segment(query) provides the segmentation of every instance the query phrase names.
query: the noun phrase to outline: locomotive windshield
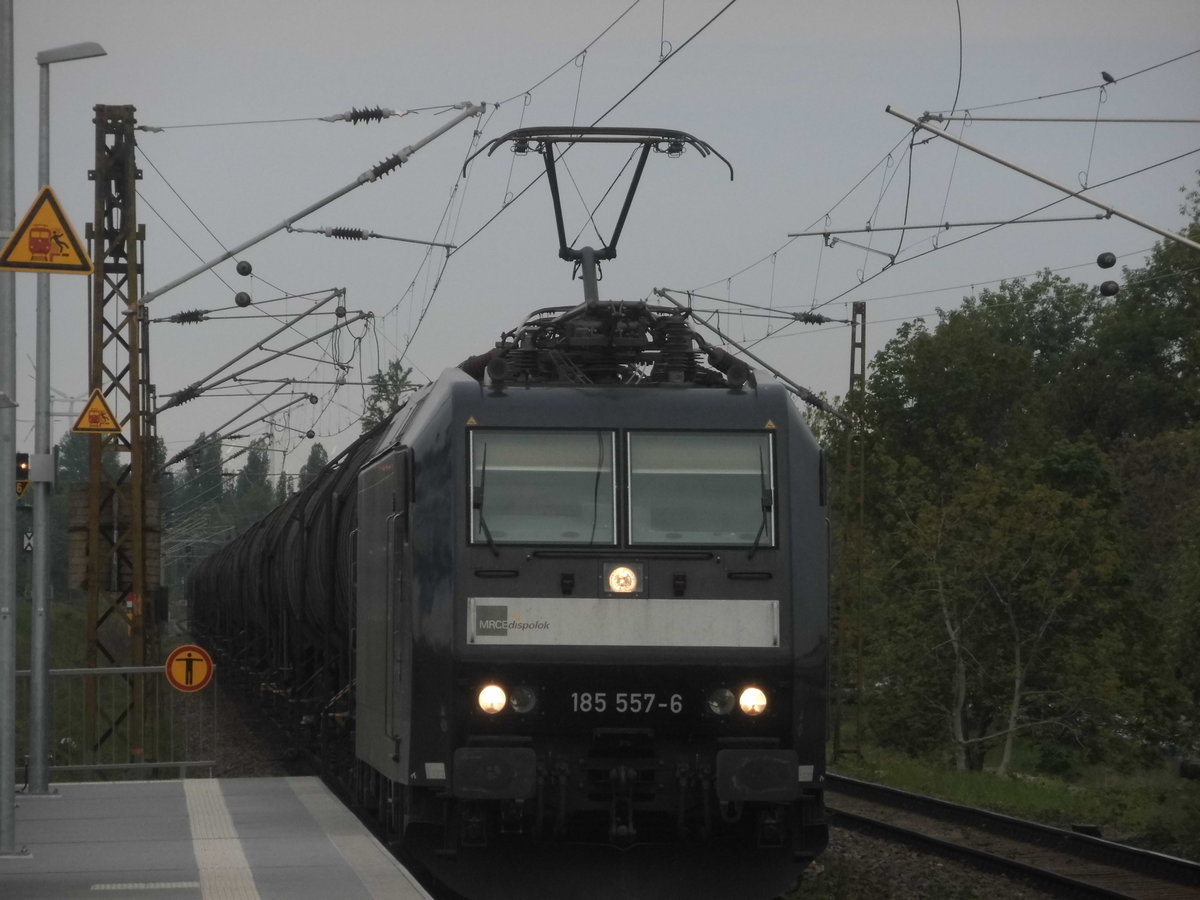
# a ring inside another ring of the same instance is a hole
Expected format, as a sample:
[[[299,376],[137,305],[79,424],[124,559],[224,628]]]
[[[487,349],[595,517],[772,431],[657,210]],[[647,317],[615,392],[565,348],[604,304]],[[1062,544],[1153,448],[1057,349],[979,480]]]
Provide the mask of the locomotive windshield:
[[[555,543],[612,545],[615,541],[615,519],[614,438],[612,432],[584,432],[478,429],[471,432],[472,474],[472,542],[477,543]]]
[[[629,478],[629,532],[631,544],[659,544],[670,543],[773,546],[775,541],[773,497],[774,489],[771,434],[654,432],[628,435]]]

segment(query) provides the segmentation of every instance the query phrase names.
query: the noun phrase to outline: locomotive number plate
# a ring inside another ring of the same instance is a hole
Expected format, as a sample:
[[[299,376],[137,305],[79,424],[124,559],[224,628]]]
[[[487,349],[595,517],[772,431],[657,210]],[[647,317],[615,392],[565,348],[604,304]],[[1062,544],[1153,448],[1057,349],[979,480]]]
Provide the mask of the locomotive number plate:
[[[642,715],[649,714],[657,711],[678,714],[683,711],[683,696],[677,693],[663,694],[652,692],[572,692],[570,696],[572,713],[599,713],[614,712],[619,714]]]

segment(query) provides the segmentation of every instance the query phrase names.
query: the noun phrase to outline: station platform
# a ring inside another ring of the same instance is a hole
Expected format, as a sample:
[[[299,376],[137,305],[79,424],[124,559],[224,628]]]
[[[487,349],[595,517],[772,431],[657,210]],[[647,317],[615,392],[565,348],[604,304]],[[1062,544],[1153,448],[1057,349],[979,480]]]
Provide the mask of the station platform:
[[[175,780],[171,781],[56,784],[54,795],[17,795],[15,836],[21,854],[0,856],[0,896],[6,900],[320,900],[430,899],[430,895],[317,778],[309,777]]]

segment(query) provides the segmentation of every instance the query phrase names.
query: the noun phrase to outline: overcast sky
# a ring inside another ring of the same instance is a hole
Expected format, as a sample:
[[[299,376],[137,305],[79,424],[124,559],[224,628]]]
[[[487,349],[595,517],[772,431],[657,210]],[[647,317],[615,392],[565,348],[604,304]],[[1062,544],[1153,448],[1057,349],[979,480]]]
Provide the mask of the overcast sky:
[[[867,300],[867,354],[877,352],[899,322],[954,306],[973,291],[1049,267],[1086,284],[1112,277],[1093,262],[1105,250],[1138,267],[1158,237],[1121,219],[1007,226],[955,244],[981,228],[843,235],[844,243],[786,236],[797,231],[891,226],[910,225],[1010,220],[1060,198],[1062,194],[937,138],[909,149],[910,126],[885,112],[970,110],[974,116],[1077,117],[1078,124],[955,122],[948,131],[1012,161],[1157,225],[1180,229],[1181,186],[1196,187],[1200,153],[1155,165],[1200,147],[1196,124],[1094,124],[1100,118],[1200,118],[1200,4],[1193,0],[961,0],[961,42],[955,0],[815,3],[766,0],[642,0],[466,2],[236,2],[19,0],[15,5],[17,218],[37,194],[37,51],[82,41],[101,42],[109,56],[51,67],[51,182],[80,235],[93,212],[93,105],[133,105],[139,124],[167,130],[140,133],[140,220],[147,228],[145,292],[159,287],[353,181],[364,170],[443,125],[456,101],[488,102],[487,112],[420,150],[405,167],[295,224],[299,227],[355,226],[388,235],[462,244],[454,254],[393,241],[346,242],[304,233],[281,234],[244,253],[255,275],[241,278],[230,261],[151,302],[152,318],[194,309],[219,310],[207,324],[153,326],[151,376],[163,396],[202,378],[279,327],[276,318],[311,307],[310,299],[267,302],[283,295],[346,289],[346,307],[375,317],[253,373],[249,377],[312,379],[282,391],[249,417],[281,404],[290,391],[313,392],[320,400],[246,429],[247,436],[272,433],[272,468],[296,472],[309,453],[308,429],[334,454],[357,434],[366,377],[403,351],[419,382],[490,346],[534,308],[578,304],[582,289],[558,254],[549,192],[543,179],[479,230],[541,172],[541,159],[499,151],[459,173],[467,152],[518,126],[591,124],[645,79],[601,124],[671,127],[695,134],[731,161],[735,179],[715,157],[650,158],[615,259],[603,268],[602,299],[641,300],[657,287],[694,292],[697,309],[721,311],[720,327],[813,391],[842,395],[849,375],[850,334],[846,325],[807,326],[785,317],[811,309],[846,320],[852,300]],[[65,398],[87,396],[86,278],[53,276],[53,388]],[[569,239],[599,245],[586,219],[627,160],[620,146],[573,149],[561,174]],[[218,390],[159,418],[171,454],[251,405],[277,382]],[[18,274],[18,447],[33,446],[34,276]],[[367,125],[327,124],[317,118],[373,105],[415,113]],[[594,215],[602,235],[611,233],[625,180]],[[1091,216],[1098,210],[1068,199],[1038,216]],[[297,329],[308,335],[333,325],[332,317],[313,316]],[[56,407],[55,441],[71,424],[67,402]],[[232,305],[240,289],[256,300],[249,313]],[[267,346],[280,350],[300,339],[280,337]],[[1102,90],[1101,70],[1117,79]]]

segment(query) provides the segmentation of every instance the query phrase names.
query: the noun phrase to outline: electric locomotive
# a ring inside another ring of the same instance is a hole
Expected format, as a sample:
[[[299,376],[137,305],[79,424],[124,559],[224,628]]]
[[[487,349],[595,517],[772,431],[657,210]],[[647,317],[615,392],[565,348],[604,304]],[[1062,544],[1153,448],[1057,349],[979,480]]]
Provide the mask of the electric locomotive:
[[[684,133],[619,129],[524,130],[501,139],[533,143],[545,157],[559,225],[560,255],[577,262],[584,278],[583,304],[536,311],[494,345],[411,395],[389,421],[356,443],[299,496],[195,572],[191,586],[194,617],[208,631],[273,644],[291,685],[308,693],[305,716],[322,735],[353,732],[355,792],[401,835],[433,832],[443,853],[467,858],[477,848],[583,842],[622,848],[640,845],[736,846],[786,860],[797,869],[820,852],[828,838],[823,808],[829,639],[827,503],[823,454],[783,385],[758,380],[745,363],[700,338],[686,309],[598,300],[595,262],[615,256],[615,238],[602,250],[566,248],[553,166],[555,140],[636,140],[644,151],[675,139],[712,151]]]
[[[820,451],[782,385],[738,383],[750,373],[715,350],[732,375],[699,366],[685,315],[640,304],[599,304],[537,313],[491,353],[447,373],[397,415],[358,477],[356,755],[389,780],[407,786],[407,815],[441,823],[452,803],[458,842],[482,844],[502,832],[578,835],[625,845],[641,838],[702,839],[735,827],[756,846],[792,845],[810,856],[824,839],[820,783],[824,767],[827,630],[824,499]],[[629,380],[646,357],[656,359],[645,379]]]

